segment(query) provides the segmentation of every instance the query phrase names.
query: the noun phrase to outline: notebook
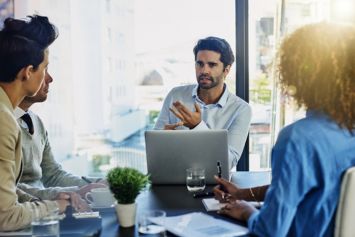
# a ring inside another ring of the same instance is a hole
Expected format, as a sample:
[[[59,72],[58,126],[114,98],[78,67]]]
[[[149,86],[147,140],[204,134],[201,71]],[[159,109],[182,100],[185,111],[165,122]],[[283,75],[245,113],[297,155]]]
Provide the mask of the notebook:
[[[145,132],[147,166],[150,177],[153,184],[186,184],[186,168],[205,168],[205,178],[206,184],[215,184],[214,175],[217,175],[217,161],[221,162],[222,173],[222,177],[228,179],[229,175],[228,143],[227,130],[203,130],[199,131],[183,130],[154,130]]]

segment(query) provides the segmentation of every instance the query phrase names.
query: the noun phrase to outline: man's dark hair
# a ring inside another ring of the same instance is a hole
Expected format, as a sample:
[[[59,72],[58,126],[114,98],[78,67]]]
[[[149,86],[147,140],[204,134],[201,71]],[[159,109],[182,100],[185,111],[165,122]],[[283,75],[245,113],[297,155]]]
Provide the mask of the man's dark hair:
[[[26,20],[22,20],[11,18],[7,18],[4,23],[4,27],[0,32],[0,82],[11,82],[15,80],[16,76],[21,69],[30,65],[36,70],[41,62],[44,60],[44,51],[58,36],[57,30],[55,26],[49,22],[48,18],[41,16],[36,15],[30,16]]]
[[[229,65],[232,65],[234,61],[234,56],[231,48],[227,41],[223,39],[216,37],[212,37],[212,36],[204,39],[200,39],[197,43],[193,50],[195,57],[195,61],[197,57],[197,53],[202,50],[207,50],[214,51],[221,54],[220,59],[224,66],[224,68]]]

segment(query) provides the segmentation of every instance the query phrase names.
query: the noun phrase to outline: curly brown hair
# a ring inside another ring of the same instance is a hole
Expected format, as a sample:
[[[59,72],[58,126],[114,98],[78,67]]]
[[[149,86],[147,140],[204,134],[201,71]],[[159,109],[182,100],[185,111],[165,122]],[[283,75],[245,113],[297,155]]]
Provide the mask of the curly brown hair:
[[[278,67],[282,91],[287,93],[288,89],[291,87],[294,93],[292,96],[297,102],[298,106],[304,106],[309,109],[321,111],[327,114],[341,126],[346,128],[350,131],[355,128],[355,26],[321,22],[323,23],[312,24],[302,27],[286,38],[281,45],[279,53],[279,63]]]

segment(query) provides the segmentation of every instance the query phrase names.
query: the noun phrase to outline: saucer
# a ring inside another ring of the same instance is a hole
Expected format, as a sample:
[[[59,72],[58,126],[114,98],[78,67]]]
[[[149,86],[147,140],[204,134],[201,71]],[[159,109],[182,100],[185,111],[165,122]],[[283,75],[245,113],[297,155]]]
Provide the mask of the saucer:
[[[93,209],[99,209],[106,208],[110,208],[114,207],[114,204],[109,205],[105,206],[100,206],[93,204],[89,204],[89,206]]]

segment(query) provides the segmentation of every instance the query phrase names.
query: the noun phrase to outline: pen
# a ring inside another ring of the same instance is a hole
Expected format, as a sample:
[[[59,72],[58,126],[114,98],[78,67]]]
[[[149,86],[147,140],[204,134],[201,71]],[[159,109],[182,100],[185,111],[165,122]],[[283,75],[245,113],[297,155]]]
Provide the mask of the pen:
[[[222,171],[221,162],[219,161],[217,161],[217,174],[219,178],[222,178]],[[220,186],[221,191],[226,192],[226,190],[225,190],[223,185],[221,183]]]
[[[212,192],[204,192],[200,193],[197,193],[193,194],[193,197],[196,198],[209,197],[213,197],[214,195],[214,193]]]
[[[217,161],[217,169],[218,177],[221,178],[222,177],[222,173],[220,161]]]
[[[93,182],[84,176],[81,176],[81,180],[82,179],[88,183],[89,183],[89,184]]]

